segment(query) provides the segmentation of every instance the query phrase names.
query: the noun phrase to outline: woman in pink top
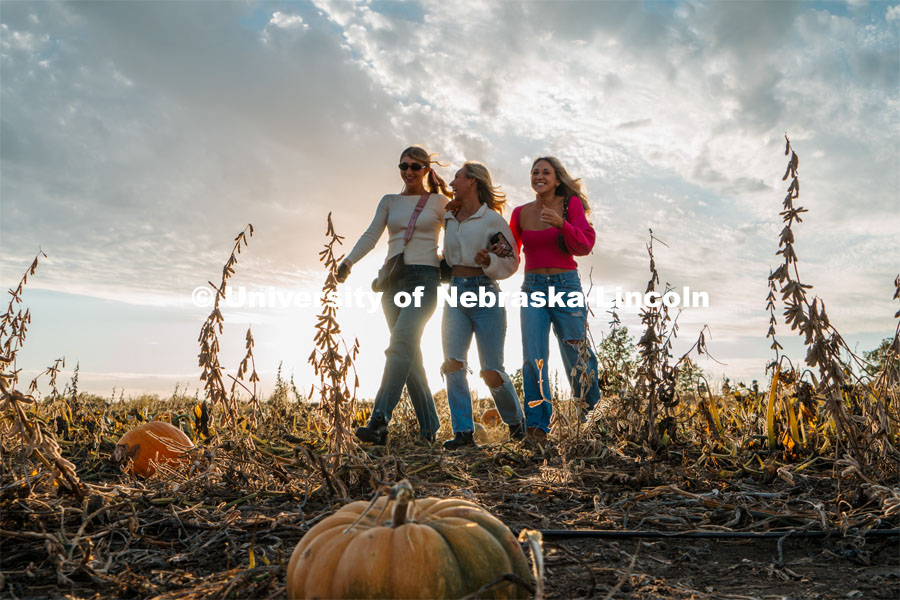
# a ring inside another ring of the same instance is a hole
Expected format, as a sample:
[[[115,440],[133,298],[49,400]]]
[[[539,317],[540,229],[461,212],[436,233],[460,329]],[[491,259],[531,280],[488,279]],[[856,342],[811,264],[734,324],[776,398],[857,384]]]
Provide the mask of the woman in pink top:
[[[574,257],[586,255],[592,250],[595,240],[595,231],[586,218],[589,208],[580,179],[573,179],[556,157],[540,157],[533,162],[531,173],[531,184],[536,195],[534,201],[516,208],[512,213],[510,225],[517,247],[525,251],[525,277],[522,288],[530,300],[521,307],[521,323],[524,363],[523,367],[524,409],[528,434],[532,440],[543,441],[549,432],[552,409],[548,372],[549,334],[551,326],[557,338],[566,373],[575,398],[586,402],[587,408],[592,409],[600,399],[597,358],[586,338],[586,309],[584,300],[580,306],[569,306],[572,293],[581,294],[582,290]],[[541,307],[535,300],[535,292],[546,300]],[[551,301],[561,293],[564,303]]]

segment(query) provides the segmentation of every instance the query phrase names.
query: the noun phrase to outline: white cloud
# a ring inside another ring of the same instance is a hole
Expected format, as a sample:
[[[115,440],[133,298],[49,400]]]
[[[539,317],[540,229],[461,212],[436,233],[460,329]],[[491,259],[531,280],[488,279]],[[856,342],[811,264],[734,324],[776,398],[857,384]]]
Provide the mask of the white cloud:
[[[303,23],[303,19],[298,15],[292,15],[283,13],[279,11],[275,11],[272,16],[269,23],[279,27],[286,28],[298,27]]]
[[[302,16],[283,13],[279,11],[277,11],[272,14],[269,24],[280,28],[287,29],[298,28],[303,25],[303,20]]]
[[[4,4],[0,25],[3,246],[0,277],[13,280],[41,244],[52,258],[38,280],[48,288],[140,302],[142,298],[179,297],[219,273],[235,234],[250,221],[258,231],[238,265],[238,276],[267,285],[294,285],[314,269],[329,210],[349,247],[368,222],[380,195],[399,189],[394,156],[405,144],[421,143],[452,163],[447,175],[464,159],[484,160],[515,206],[531,199],[527,175],[532,156],[557,154],[589,187],[599,239],[595,254],[581,263],[603,281],[642,286],[646,278],[645,236],[648,226],[673,246],[658,257],[674,283],[708,287],[723,302],[702,315],[729,339],[756,334],[768,268],[775,263],[784,182],[783,132],[788,131],[801,158],[801,203],[811,209],[797,233],[805,274],[851,331],[889,327],[883,302],[860,307],[859,294],[877,294],[896,269],[900,180],[897,176],[900,68],[896,5],[874,22],[861,11],[798,3],[443,3],[317,2],[275,12],[264,4],[225,3],[212,12],[201,3]],[[365,261],[380,262],[379,248]]]

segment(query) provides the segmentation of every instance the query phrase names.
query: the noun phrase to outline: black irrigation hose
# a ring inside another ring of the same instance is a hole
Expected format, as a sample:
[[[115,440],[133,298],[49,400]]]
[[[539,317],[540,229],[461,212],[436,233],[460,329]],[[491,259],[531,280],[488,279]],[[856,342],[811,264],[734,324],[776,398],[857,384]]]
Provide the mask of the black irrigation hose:
[[[790,537],[795,538],[810,538],[843,537],[842,530],[831,530],[766,532],[710,531],[678,531],[674,532],[654,531],[622,530],[539,530],[545,540],[573,539],[584,538],[607,538],[611,539],[634,538],[647,538],[662,539],[666,538],[735,539],[780,538]],[[878,537],[885,537],[900,536],[900,529],[871,529],[863,531],[851,530],[847,531],[847,536]]]

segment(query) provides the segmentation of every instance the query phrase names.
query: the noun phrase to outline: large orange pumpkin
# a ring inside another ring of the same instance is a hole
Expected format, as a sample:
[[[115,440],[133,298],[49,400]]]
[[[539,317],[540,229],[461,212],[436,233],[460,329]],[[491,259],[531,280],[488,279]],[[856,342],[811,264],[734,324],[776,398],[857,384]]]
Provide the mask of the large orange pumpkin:
[[[348,504],[310,529],[295,548],[287,567],[287,594],[289,599],[336,598],[458,598],[476,591],[510,572],[529,582],[530,574],[525,555],[512,533],[503,523],[480,506],[462,499],[423,498],[412,501],[412,488],[404,481],[394,487],[393,497],[381,497],[369,508],[370,503],[359,501]],[[528,592],[520,585],[503,581],[488,592],[492,598],[528,598]]]
[[[148,477],[157,471],[151,463],[151,460],[157,464],[177,464],[186,460],[184,453],[193,447],[191,440],[179,429],[168,423],[160,421],[153,421],[139,426],[125,433],[118,442],[113,457],[119,461],[128,458],[132,459],[130,473]]]

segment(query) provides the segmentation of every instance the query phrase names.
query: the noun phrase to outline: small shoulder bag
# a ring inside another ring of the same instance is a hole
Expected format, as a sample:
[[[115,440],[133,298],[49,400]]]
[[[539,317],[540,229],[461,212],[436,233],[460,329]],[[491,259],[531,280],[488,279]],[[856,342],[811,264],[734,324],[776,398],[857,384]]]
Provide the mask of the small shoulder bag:
[[[377,276],[373,281],[371,285],[372,290],[376,292],[381,292],[385,291],[393,284],[402,279],[405,273],[405,267],[404,254],[405,248],[413,233],[416,222],[430,196],[430,193],[424,193],[421,197],[414,210],[407,227],[401,252],[389,258],[379,270]]]

